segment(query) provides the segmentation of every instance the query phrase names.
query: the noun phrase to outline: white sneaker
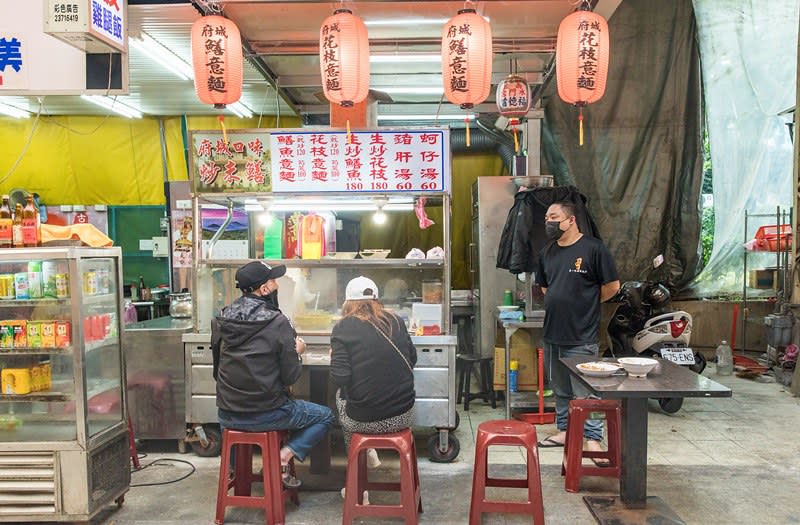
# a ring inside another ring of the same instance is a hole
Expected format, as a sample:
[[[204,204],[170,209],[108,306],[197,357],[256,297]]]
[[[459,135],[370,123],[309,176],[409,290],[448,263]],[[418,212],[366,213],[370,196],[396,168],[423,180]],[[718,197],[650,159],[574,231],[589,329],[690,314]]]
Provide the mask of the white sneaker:
[[[375,469],[381,466],[381,462],[377,453],[378,452],[374,449],[371,448],[367,450],[367,464],[370,469]]]
[[[364,491],[363,496],[363,505],[369,505],[368,491]],[[342,488],[341,491],[341,497],[344,499],[346,495],[346,488]]]

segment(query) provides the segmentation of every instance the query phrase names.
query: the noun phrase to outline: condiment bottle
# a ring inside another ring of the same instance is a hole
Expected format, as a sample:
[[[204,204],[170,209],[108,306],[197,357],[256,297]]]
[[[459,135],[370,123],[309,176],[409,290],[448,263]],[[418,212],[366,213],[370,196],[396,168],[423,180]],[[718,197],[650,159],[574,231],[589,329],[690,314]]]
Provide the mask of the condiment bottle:
[[[15,211],[12,226],[12,241],[13,247],[23,247],[23,236],[22,221],[23,211],[21,203],[17,203],[15,207]]]
[[[13,219],[12,212],[9,205],[9,195],[2,195],[2,204],[0,207],[0,248],[7,248],[12,246],[13,242]]]
[[[40,245],[40,236],[39,229],[38,210],[33,203],[33,196],[29,194],[26,198],[26,204],[22,211],[22,227],[23,245],[26,247],[35,247]]]

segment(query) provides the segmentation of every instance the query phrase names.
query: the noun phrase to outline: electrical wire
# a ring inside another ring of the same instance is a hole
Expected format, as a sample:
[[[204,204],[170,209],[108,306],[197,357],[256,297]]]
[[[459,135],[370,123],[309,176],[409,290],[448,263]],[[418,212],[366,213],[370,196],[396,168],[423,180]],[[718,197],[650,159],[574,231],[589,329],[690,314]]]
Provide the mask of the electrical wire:
[[[160,482],[132,484],[130,486],[131,488],[138,487],[155,486],[166,485],[176,483],[184,480],[191,476],[196,471],[196,467],[190,462],[185,460],[169,458],[160,458],[140,467],[137,469],[131,469],[131,474],[140,472],[155,465],[164,466],[169,466],[168,462],[177,463],[182,463],[188,465],[191,469],[188,473],[176,479]],[[146,457],[146,455],[141,455],[140,457]]]

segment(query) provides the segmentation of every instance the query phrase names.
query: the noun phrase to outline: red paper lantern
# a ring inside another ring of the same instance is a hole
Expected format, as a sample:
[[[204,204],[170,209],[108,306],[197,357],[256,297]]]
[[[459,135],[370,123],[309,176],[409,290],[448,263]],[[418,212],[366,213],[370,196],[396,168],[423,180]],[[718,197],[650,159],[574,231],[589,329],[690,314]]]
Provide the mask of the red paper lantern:
[[[362,20],[347,9],[338,9],[322,23],[320,31],[320,66],[324,95],[328,101],[348,107],[366,100],[369,90],[370,65],[369,60],[369,45],[367,29]]]
[[[510,124],[515,125],[519,124],[520,120],[525,117],[529,110],[531,104],[529,87],[525,79],[516,75],[511,75],[499,83],[496,92],[496,103],[500,114],[505,117],[509,118]]]
[[[482,102],[488,97],[491,85],[492,65],[492,40],[490,23],[472,9],[463,9],[444,25],[442,40],[442,60],[444,91],[448,100],[464,109],[469,109]]]
[[[191,34],[195,89],[198,97],[203,103],[212,104],[219,109],[236,102],[241,98],[243,74],[243,57],[241,37],[237,26],[230,19],[214,15],[200,18],[193,24]]]
[[[566,102],[576,105],[580,108],[580,144],[583,145],[583,106],[598,101],[604,94],[608,70],[609,54],[609,34],[607,22],[602,16],[583,8],[565,17],[560,24],[557,40],[556,61],[557,84],[559,97]]]

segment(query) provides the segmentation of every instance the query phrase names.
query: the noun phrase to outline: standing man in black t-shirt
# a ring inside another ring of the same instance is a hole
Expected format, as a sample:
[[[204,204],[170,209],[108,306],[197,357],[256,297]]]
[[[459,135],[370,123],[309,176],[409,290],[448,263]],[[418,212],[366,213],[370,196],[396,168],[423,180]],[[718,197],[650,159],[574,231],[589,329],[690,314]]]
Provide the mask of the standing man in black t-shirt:
[[[616,294],[620,286],[614,260],[600,239],[585,236],[579,231],[576,221],[574,205],[568,201],[551,204],[546,213],[546,234],[552,242],[545,247],[540,257],[540,270],[536,280],[543,290],[546,314],[544,324],[545,365],[556,400],[556,424],[559,432],[539,442],[539,447],[555,447],[564,446],[566,434],[569,401],[577,396],[585,397],[589,391],[576,382],[573,386],[568,369],[559,361],[559,357],[599,356],[598,333],[600,321],[600,304]],[[602,420],[588,420],[584,429],[584,435],[587,439],[587,450],[600,451],[602,438]],[[601,460],[595,460],[601,466]]]

